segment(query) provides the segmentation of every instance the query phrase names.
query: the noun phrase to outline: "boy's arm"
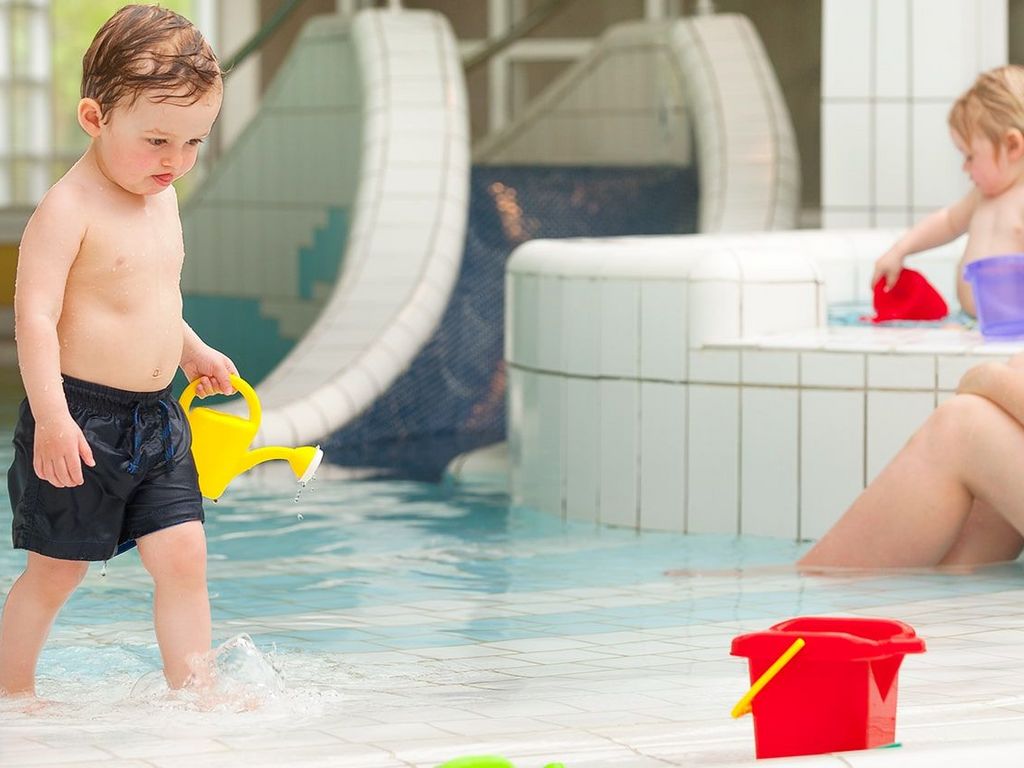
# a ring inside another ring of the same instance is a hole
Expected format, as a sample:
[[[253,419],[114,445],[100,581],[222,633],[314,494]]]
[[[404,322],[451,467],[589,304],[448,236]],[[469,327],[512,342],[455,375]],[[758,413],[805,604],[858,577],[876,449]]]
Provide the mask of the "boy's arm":
[[[966,232],[979,200],[979,193],[973,189],[968,194],[954,204],[936,211],[923,218],[906,233],[884,254],[876,261],[871,283],[872,288],[882,276],[886,278],[886,289],[890,289],[895,283],[903,266],[904,259],[909,255],[950,242]]]
[[[46,194],[30,219],[23,234],[18,258],[15,301],[15,330],[20,371],[36,426],[34,445],[33,465],[36,475],[58,487],[82,484],[81,459],[94,466],[91,451],[80,429],[70,416],[61,381],[60,345],[57,332],[68,275],[86,233],[86,219],[71,187],[56,187]]]
[[[197,393],[201,398],[216,393],[231,394],[234,390],[230,381],[230,374],[237,374],[237,369],[229,358],[203,342],[196,333],[183,319],[183,347],[180,366],[190,382],[198,378]]]

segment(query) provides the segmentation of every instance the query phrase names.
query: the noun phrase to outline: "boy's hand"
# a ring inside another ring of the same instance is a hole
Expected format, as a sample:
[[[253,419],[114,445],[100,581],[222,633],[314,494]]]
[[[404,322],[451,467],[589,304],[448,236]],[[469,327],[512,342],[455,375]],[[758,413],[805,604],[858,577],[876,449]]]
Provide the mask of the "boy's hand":
[[[39,478],[58,488],[78,486],[84,483],[82,465],[83,460],[90,467],[95,466],[95,461],[90,447],[77,423],[71,418],[70,413],[60,416],[36,422],[35,430],[33,460],[33,468]]]
[[[187,357],[183,356],[180,366],[190,382],[199,379],[196,392],[199,397],[204,398],[215,393],[232,394],[234,389],[230,381],[230,374],[237,374],[237,369],[231,360],[226,356],[205,344],[197,344],[191,350]]]
[[[889,251],[879,258],[875,263],[874,271],[871,280],[870,287],[873,289],[880,279],[885,278],[885,283],[884,290],[889,292],[895,284],[903,267],[903,256],[893,251]]]

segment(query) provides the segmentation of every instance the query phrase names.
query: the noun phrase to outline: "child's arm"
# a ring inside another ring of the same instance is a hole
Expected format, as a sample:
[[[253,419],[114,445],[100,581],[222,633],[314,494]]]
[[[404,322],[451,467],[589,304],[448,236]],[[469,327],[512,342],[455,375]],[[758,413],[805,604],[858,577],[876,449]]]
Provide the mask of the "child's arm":
[[[15,330],[20,371],[35,423],[33,467],[39,477],[57,487],[79,485],[83,482],[81,460],[90,466],[95,466],[91,450],[81,430],[70,415],[62,386],[60,352],[57,328],[61,313],[68,274],[78,253],[87,228],[83,208],[72,187],[54,187],[42,200],[27,225],[22,238],[17,267],[15,306]]]
[[[979,192],[973,190],[952,205],[931,213],[916,224],[906,233],[884,254],[876,261],[871,283],[872,288],[883,276],[886,280],[886,290],[892,289],[903,267],[903,260],[909,255],[950,242],[966,232],[979,199]]]
[[[237,374],[237,370],[231,359],[204,343],[190,326],[182,319],[184,340],[180,366],[190,382],[198,378],[200,379],[196,392],[202,398],[215,393],[231,394],[234,390],[230,381],[230,374]]]

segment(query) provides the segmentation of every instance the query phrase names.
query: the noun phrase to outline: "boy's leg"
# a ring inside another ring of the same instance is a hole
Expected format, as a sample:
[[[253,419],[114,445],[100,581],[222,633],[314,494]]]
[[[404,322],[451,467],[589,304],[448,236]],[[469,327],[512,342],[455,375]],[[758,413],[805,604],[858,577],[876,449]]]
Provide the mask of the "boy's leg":
[[[55,559],[29,551],[26,569],[12,587],[7,597],[0,623],[0,695],[34,694],[35,664],[57,613],[84,577],[88,568],[89,562]]]
[[[1024,438],[1023,425],[993,403],[974,395],[959,395],[941,404],[877,478],[866,488],[836,524],[799,562],[805,566],[895,567],[989,562],[1011,554],[1021,541],[1019,535],[1010,537],[1011,549],[997,531],[1024,531]],[[1005,516],[1005,525],[987,525],[994,510]],[[985,505],[972,514],[978,501]]]
[[[206,578],[206,544],[203,526],[199,521],[189,521],[140,537],[137,542],[142,562],[154,580],[154,624],[163,662],[165,676],[171,688],[179,688],[187,682],[193,671],[191,663],[195,656],[208,654],[211,646],[211,620]]]

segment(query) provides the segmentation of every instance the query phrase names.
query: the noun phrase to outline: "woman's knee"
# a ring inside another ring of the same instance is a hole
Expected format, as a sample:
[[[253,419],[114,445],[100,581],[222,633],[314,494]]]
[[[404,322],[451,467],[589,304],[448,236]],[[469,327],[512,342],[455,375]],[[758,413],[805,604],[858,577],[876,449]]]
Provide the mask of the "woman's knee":
[[[1001,421],[1008,417],[1004,411],[986,398],[970,394],[958,394],[940,404],[933,412],[925,423],[923,431],[929,431],[931,439],[958,441],[970,435],[977,434],[980,428],[983,432],[987,423],[997,420]]]

